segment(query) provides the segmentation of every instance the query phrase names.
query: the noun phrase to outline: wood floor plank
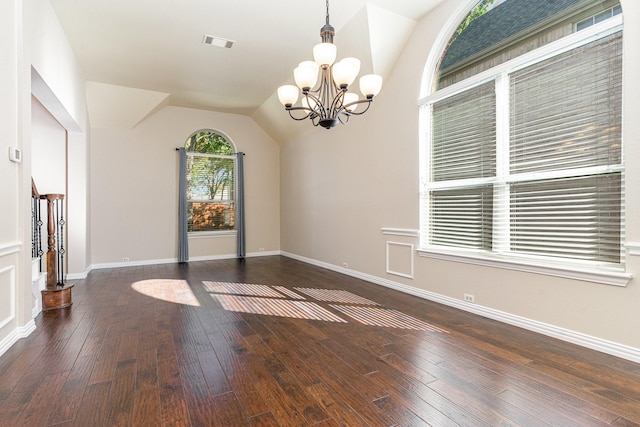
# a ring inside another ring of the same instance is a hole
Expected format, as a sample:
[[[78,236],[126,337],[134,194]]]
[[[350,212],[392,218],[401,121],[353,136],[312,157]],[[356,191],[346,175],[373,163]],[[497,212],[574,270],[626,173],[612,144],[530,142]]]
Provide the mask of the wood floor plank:
[[[158,376],[157,350],[155,348],[149,349],[144,349],[139,346],[136,358],[136,379],[135,390],[133,398],[133,420],[132,425],[138,427],[153,427],[161,425],[162,414]]]
[[[96,270],[75,284],[73,307],[43,313],[35,319],[36,329],[29,337],[20,340],[0,358],[0,426],[95,427],[99,426],[319,426],[497,426],[640,426],[640,365],[517,328],[284,257],[271,257],[138,266]],[[344,291],[366,300],[399,318],[411,317],[440,329],[414,330],[400,324],[372,326],[360,323],[336,308],[367,306],[339,299]],[[189,284],[200,305],[185,305],[166,300],[151,283],[161,279]],[[223,306],[215,289],[202,285],[208,281],[224,284],[226,298],[242,297],[243,309]],[[339,322],[301,318],[325,311],[345,321]],[[234,293],[234,288],[267,291],[268,297]],[[145,293],[134,290],[133,283],[145,283]],[[268,315],[265,307],[276,308]],[[301,309],[290,313],[302,301]]]
[[[327,414],[339,425],[354,427],[369,425],[362,417],[358,415],[358,411],[355,410],[339,398],[337,399],[335,395],[327,385],[323,382],[318,382],[307,387],[307,389],[310,394],[324,409]]]
[[[191,425],[187,408],[183,393],[182,382],[180,375],[179,365],[175,354],[175,350],[171,342],[166,342],[159,346],[157,354],[158,371],[158,385],[160,393],[160,404],[162,425],[175,426],[187,426]]]
[[[127,359],[118,362],[115,370],[114,377],[111,383],[110,396],[107,407],[106,424],[110,426],[118,426],[123,427],[130,426],[132,422],[136,376],[136,361],[132,359]]]
[[[215,352],[212,348],[211,350],[198,353],[199,366],[201,370],[210,394],[213,396],[230,392],[232,389],[228,382],[226,377]]]
[[[99,426],[106,425],[107,408],[109,403],[110,389],[111,384],[108,382],[99,382],[101,383],[90,384],[86,387],[85,392],[81,400],[78,412],[72,423],[73,427]]]
[[[72,370],[70,371],[65,383],[57,400],[64,404],[57,404],[49,415],[48,424],[53,425],[73,420],[77,413],[92,371],[95,363],[95,356],[87,356],[85,357],[79,357],[75,362]]]
[[[211,343],[229,384],[234,391],[238,400],[246,413],[250,417],[255,416],[270,411],[269,406],[257,388],[253,380],[245,368],[247,360],[244,353],[245,349],[234,350],[231,343],[227,341],[222,333],[218,332],[209,336]]]
[[[281,427],[277,421],[274,415],[270,412],[265,412],[260,414],[253,416],[249,418],[249,423],[251,427]]]
[[[219,427],[236,426],[240,427],[249,425],[249,421],[245,417],[242,408],[233,392],[221,394],[211,397],[211,403],[212,417],[205,420],[205,424],[202,426],[214,426]]]
[[[47,426],[49,415],[55,406],[59,405],[60,392],[69,374],[68,370],[67,372],[57,373],[51,374],[46,376],[36,389],[28,404],[23,410],[19,419],[17,420],[16,425],[33,426]]]

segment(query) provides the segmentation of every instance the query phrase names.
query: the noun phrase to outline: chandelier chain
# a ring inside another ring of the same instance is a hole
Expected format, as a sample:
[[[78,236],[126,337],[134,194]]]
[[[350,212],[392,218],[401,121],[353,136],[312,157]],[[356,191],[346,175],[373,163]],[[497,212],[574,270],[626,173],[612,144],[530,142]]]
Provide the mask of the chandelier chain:
[[[329,0],[326,0],[326,25],[330,25],[329,22]]]

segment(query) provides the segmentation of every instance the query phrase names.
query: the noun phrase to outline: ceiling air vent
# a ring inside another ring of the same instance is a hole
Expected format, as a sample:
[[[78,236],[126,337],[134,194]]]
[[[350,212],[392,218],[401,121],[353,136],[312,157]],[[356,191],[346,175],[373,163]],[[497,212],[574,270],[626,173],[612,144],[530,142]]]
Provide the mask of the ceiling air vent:
[[[234,45],[234,41],[226,39],[219,37],[208,35],[205,34],[203,38],[203,44],[224,48],[230,48]]]

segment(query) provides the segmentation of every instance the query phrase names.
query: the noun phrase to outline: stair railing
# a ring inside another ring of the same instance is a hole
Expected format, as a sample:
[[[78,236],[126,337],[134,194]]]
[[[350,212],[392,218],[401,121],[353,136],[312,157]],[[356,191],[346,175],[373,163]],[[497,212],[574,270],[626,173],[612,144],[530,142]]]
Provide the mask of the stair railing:
[[[64,271],[66,250],[64,246],[64,230],[66,223],[64,215],[64,194],[39,194],[32,179],[32,256],[42,257],[43,253],[42,246],[42,227],[44,223],[41,214],[41,205],[42,201],[46,200],[47,208],[47,242],[46,265],[47,276],[46,281],[46,285],[48,289],[64,286]]]

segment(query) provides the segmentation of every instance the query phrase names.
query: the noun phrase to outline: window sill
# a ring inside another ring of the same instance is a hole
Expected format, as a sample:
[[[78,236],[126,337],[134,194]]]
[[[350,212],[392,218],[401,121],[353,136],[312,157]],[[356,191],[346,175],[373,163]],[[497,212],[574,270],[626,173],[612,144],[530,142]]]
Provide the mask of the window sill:
[[[237,230],[227,230],[223,231],[216,231],[194,232],[188,232],[188,238],[193,239],[207,238],[228,237],[237,235]]]
[[[465,254],[423,249],[416,250],[421,258],[422,257],[450,261],[497,268],[540,274],[558,277],[573,279],[623,287],[626,287],[633,275],[617,271],[590,269],[580,269],[576,267],[568,267],[523,260],[521,261],[492,258],[474,254]]]

